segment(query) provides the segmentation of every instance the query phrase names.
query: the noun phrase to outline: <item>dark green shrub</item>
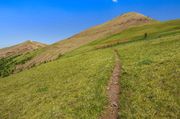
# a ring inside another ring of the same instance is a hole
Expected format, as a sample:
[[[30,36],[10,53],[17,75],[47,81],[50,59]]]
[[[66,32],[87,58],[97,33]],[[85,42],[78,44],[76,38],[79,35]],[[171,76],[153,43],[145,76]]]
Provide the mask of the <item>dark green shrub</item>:
[[[148,34],[146,32],[144,35],[145,40],[148,36]]]

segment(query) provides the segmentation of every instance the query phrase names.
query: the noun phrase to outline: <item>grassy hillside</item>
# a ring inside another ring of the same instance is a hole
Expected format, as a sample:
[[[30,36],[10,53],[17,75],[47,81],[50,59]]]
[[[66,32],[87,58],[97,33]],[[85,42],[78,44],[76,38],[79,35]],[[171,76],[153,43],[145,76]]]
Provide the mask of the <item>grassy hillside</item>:
[[[178,119],[180,112],[179,113],[180,107],[180,99],[179,95],[180,87],[180,79],[179,81],[180,73],[180,31],[178,35],[172,35],[160,38],[158,38],[146,41],[142,41],[130,44],[123,45],[115,47],[119,50],[122,66],[123,67],[121,81],[120,80],[122,90],[120,100],[120,111],[119,113],[122,118],[139,118],[143,119],[145,118],[162,119],[166,118],[173,119]]]
[[[121,118],[155,118],[159,119],[170,118],[179,118],[180,103],[179,100],[180,71],[179,67],[180,55],[180,20],[158,23],[129,29],[123,32],[100,39],[78,49],[66,54],[56,61],[54,61],[8,77],[0,79],[0,118],[6,119],[10,118],[14,119],[19,118],[27,118],[36,119],[40,118],[45,119],[56,119],[60,118],[71,119],[94,119],[99,118],[107,104],[106,87],[114,65],[114,56],[113,49],[117,49],[119,51],[122,67],[120,84],[121,82],[120,107],[119,114]]]
[[[179,34],[180,30],[180,20],[175,20],[173,21],[155,23],[147,25],[144,25],[137,27],[130,28],[122,32],[112,35],[109,36],[102,39],[99,39],[86,45],[79,48],[67,54],[67,55],[83,53],[84,52],[90,51],[98,49],[108,48],[121,44],[131,43],[142,40],[147,39],[145,40],[158,38],[162,37],[175,34]],[[147,34],[147,36],[145,39],[145,34]]]
[[[162,23],[157,23],[150,25],[146,25],[144,26],[131,28],[115,35],[110,36],[106,38],[98,40],[80,48],[72,52],[72,54],[77,54],[85,52],[90,52],[96,49],[110,49],[108,48],[118,49],[123,69],[122,71],[121,86],[120,109],[119,115],[122,118],[178,118],[179,116],[180,104],[179,100],[180,82],[179,78],[180,76],[180,62],[179,64],[180,58],[180,20],[171,21]],[[144,35],[147,34],[147,36]]]
[[[176,20],[172,21],[139,27],[133,28],[116,35],[107,38],[93,43],[91,44],[94,45],[105,46],[99,48],[107,48],[111,47],[117,49],[118,49],[122,65],[122,76],[120,82],[121,86],[120,105],[120,110],[119,114],[121,118],[155,118],[159,119],[164,118],[170,118],[177,119],[180,115],[180,100],[179,96],[180,86],[179,88],[180,82],[179,78],[180,76],[180,39],[180,20]],[[131,40],[124,40],[121,40],[126,38]],[[148,34],[145,38],[144,33]]]
[[[111,51],[105,50],[103,51],[96,51],[80,55],[67,58],[63,58],[54,62],[39,66],[39,67],[26,71],[20,73],[0,80],[0,118],[7,119],[10,117],[13,119],[27,118],[36,119],[40,118],[45,119],[58,119],[60,118],[75,119],[79,118],[80,119],[88,118],[95,119],[99,116],[102,111],[104,106],[107,102],[106,95],[106,85],[111,73],[112,68],[114,64],[114,56]]]
[[[39,49],[35,50],[31,51],[33,52],[28,52],[23,54],[10,56],[4,58],[0,58],[0,77],[5,77],[18,72],[23,70],[19,70],[18,67],[19,66],[23,65],[24,64],[28,61],[30,60],[41,52],[41,50]]]
[[[0,77],[5,77],[10,75],[15,72],[18,72],[24,69],[22,68],[20,69],[19,67],[26,63],[26,62],[30,60],[41,52],[43,51],[44,47],[48,46],[46,45],[38,42],[30,41],[26,41],[26,42],[6,48],[0,49]]]
[[[74,50],[80,47],[90,43],[90,42],[95,41],[97,40],[123,31],[134,26],[137,26],[145,24],[155,23],[158,21],[155,21],[150,18],[138,13],[131,12],[131,13],[124,14],[112,20],[105,23],[91,28],[86,30],[67,39],[60,41],[49,46],[42,52],[24,65],[23,67],[31,67],[31,65],[36,64],[40,64],[43,62],[54,60],[60,55],[61,55]]]

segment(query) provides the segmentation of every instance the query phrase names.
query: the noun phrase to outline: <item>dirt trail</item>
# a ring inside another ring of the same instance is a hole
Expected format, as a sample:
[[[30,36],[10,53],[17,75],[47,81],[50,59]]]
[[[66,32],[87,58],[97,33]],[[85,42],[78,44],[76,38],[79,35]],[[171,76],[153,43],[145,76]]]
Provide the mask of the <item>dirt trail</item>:
[[[107,89],[107,93],[109,102],[108,106],[105,110],[105,111],[102,116],[101,119],[118,119],[119,102],[120,86],[119,82],[120,74],[120,68],[121,68],[120,64],[119,55],[117,51],[115,49],[116,59],[115,66],[111,77],[110,78]]]

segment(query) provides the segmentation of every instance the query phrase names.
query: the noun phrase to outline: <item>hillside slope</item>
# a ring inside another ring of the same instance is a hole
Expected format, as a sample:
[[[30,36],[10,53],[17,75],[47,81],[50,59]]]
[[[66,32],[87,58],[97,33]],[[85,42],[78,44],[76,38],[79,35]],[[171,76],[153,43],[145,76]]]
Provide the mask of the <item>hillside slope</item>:
[[[154,119],[179,119],[180,101],[179,93],[180,89],[180,47],[180,26],[179,30],[173,33],[172,31],[168,32],[163,36],[154,38],[150,36],[146,39],[121,45],[117,45],[114,47],[118,50],[120,54],[121,62],[123,65],[122,70],[122,74],[120,82],[121,86],[121,94],[119,99],[120,105],[119,116],[124,119],[131,119],[136,118],[143,119],[147,118]]]
[[[13,73],[16,72],[18,72],[17,68],[16,68],[17,66],[25,64],[28,60],[30,60],[34,57],[39,53],[40,53],[42,48],[46,47],[47,45],[37,42],[30,41],[26,41],[26,42],[13,46],[6,48],[0,49],[0,77],[3,77],[8,76]]]
[[[26,42],[13,46],[6,48],[0,49],[0,58],[3,58],[11,56],[15,56],[20,55],[25,53],[30,52],[37,49],[42,48],[46,46],[48,45],[46,45],[38,42],[32,41],[26,41]]]
[[[56,43],[46,48],[42,53],[35,57],[30,61],[21,67],[22,68],[31,67],[32,65],[41,63],[46,61],[50,61],[56,59],[58,56],[73,50],[79,47],[89,43],[96,40],[118,33],[122,31],[131,27],[145,24],[150,23],[154,23],[155,21],[141,14],[133,12],[131,12],[118,17],[108,22],[103,24],[89,29],[74,36],[70,38]]]
[[[112,35],[100,40],[91,43],[64,55],[59,59],[55,61],[35,67],[17,74],[15,74],[5,78],[0,78],[0,118],[7,119],[10,117],[17,118],[45,119],[50,118],[75,119],[79,118],[86,119],[98,119],[106,108],[108,103],[108,99],[106,93],[109,77],[110,77],[115,63],[115,57],[112,50],[116,49],[119,52],[121,61],[122,69],[120,84],[121,84],[120,105],[119,114],[120,118],[153,118],[158,119],[171,118],[175,119],[179,117],[180,102],[179,101],[179,78],[180,42],[180,20],[179,20],[131,28],[125,31],[124,30],[125,35],[121,34]],[[128,41],[124,40],[127,36],[131,36]],[[97,46],[101,46],[106,44],[106,47],[100,47],[96,49]],[[144,32],[149,33],[145,38]],[[116,43],[117,40],[124,41]],[[107,45],[108,42],[112,45]]]

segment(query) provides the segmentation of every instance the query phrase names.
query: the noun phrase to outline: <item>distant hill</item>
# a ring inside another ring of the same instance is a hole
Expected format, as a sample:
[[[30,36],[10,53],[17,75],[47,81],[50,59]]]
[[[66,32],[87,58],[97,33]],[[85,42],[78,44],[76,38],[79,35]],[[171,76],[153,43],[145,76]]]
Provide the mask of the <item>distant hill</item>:
[[[8,76],[13,73],[20,71],[24,70],[23,69],[17,70],[17,67],[24,64],[30,60],[38,54],[41,50],[41,48],[43,48],[47,46],[47,45],[38,42],[30,41],[26,41],[26,42],[13,46],[6,48],[0,49],[0,77],[4,77]]]
[[[59,56],[63,54],[73,50],[79,47],[89,43],[96,40],[118,33],[131,27],[147,24],[156,22],[156,21],[148,17],[138,13],[132,12],[130,12],[122,15],[112,20],[100,25],[93,27],[74,36],[70,38],[58,42],[47,47],[39,54],[31,60],[22,66],[23,68],[30,67],[35,64],[39,64],[44,62],[53,60],[57,58]]]
[[[48,45],[37,42],[33,41],[28,40],[30,41],[27,41],[23,43],[13,46],[6,48],[0,49],[0,58],[4,58],[6,57],[20,55],[25,53],[30,52],[37,49],[42,48]]]

